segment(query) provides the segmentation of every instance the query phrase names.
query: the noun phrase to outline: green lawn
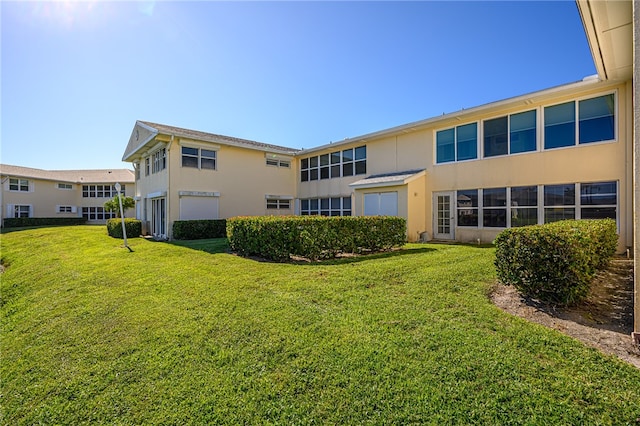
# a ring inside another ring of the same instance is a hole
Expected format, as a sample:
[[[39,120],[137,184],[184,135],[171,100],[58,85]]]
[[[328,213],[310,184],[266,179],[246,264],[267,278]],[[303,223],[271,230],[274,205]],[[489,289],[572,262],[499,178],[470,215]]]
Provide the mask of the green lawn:
[[[79,226],[35,229],[4,233],[1,237],[1,256],[6,269],[1,278],[1,407],[3,424],[316,424],[636,424],[640,414],[640,371],[563,335],[506,314],[493,306],[486,297],[494,277],[493,248],[451,245],[409,245],[399,252],[311,264],[276,264],[241,258],[227,253],[224,239],[170,244],[130,238],[131,253],[122,247],[122,241],[107,237],[105,227]]]

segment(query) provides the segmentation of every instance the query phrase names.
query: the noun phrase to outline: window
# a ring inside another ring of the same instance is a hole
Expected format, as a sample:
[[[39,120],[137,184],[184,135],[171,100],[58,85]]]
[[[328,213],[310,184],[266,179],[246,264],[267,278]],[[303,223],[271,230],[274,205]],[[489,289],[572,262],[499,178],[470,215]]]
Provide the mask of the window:
[[[9,190],[11,191],[28,192],[29,190],[29,181],[25,179],[10,178],[9,181]]]
[[[153,159],[152,172],[154,174],[166,169],[166,148],[161,148],[152,155]]]
[[[182,147],[181,151],[182,155],[182,167],[189,167],[193,168],[215,170],[216,168],[216,151],[204,149],[188,147]]]
[[[301,182],[343,177],[362,174],[366,174],[367,170],[366,161],[366,146],[360,146],[317,156],[300,159],[301,178]]]
[[[525,112],[484,121],[484,157],[488,157],[534,151],[536,150],[536,110]]]
[[[267,209],[280,209],[278,210],[286,209],[290,209],[290,200],[288,199],[266,199]]]
[[[575,219],[575,206],[576,202],[575,193],[575,184],[564,184],[562,185],[548,185],[544,186],[544,223],[552,222],[569,219]]]
[[[147,157],[145,160],[145,176],[149,176],[150,174],[150,157]]]
[[[616,219],[617,195],[617,182],[603,182],[601,183],[584,183],[580,185],[580,217],[583,219],[596,219],[609,218]]]
[[[436,159],[437,163],[442,163],[456,161],[468,160],[477,158],[477,122],[452,128],[436,132]]]
[[[610,140],[615,140],[615,97],[613,93],[599,97],[577,101],[573,101],[544,108],[545,136],[545,149],[549,149]],[[578,120],[578,125],[576,129],[576,116]]]
[[[515,187],[511,188],[510,200],[511,210],[511,226],[514,227],[533,225],[538,223],[538,212],[537,208],[538,204],[538,190],[537,186],[528,186],[524,187]]]
[[[15,205],[13,208],[13,213],[14,211],[13,217],[16,218],[27,218],[31,217],[31,206],[29,205]]]
[[[116,196],[117,192],[114,186],[110,185],[83,185],[82,190],[83,190],[82,194],[83,198],[111,198]],[[126,189],[126,185],[121,185],[121,193],[125,194]]]
[[[116,213],[114,212],[105,211],[103,207],[82,207],[82,216],[87,220],[91,221],[111,219],[116,217]]]
[[[58,189],[66,190],[70,190],[73,188],[72,184],[64,183],[58,183],[57,186]]]
[[[507,227],[507,217],[506,213],[507,199],[506,188],[494,188],[483,190],[483,227]]]
[[[352,212],[351,207],[351,197],[334,197],[330,198],[303,199],[300,201],[301,211],[301,215],[312,215],[335,216],[351,216]]]
[[[478,189],[475,190],[465,190],[457,191],[457,220],[458,226],[469,226],[478,227]]]
[[[199,167],[198,162],[198,156],[199,158],[198,151],[200,151],[196,148],[182,147],[182,167],[190,167],[197,168]]]
[[[74,212],[74,208],[71,206],[57,206],[57,213],[72,213]]]
[[[290,168],[290,161],[286,160],[282,160],[270,158],[266,158],[266,165],[271,166],[286,168]]]

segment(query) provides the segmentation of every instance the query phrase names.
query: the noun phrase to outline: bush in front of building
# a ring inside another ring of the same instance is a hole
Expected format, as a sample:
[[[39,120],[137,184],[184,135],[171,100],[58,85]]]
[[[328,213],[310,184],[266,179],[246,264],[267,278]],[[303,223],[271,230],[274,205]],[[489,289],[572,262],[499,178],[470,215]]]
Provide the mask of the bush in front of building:
[[[58,226],[81,225],[86,223],[88,219],[81,217],[53,218],[35,218],[5,218],[3,221],[3,226],[7,228],[18,227],[47,226]]]
[[[174,221],[173,225],[172,234],[174,239],[181,240],[208,239],[209,238],[226,238],[226,219],[216,219],[214,220],[182,220]]]
[[[138,237],[142,234],[142,225],[140,220],[132,218],[125,218],[124,220],[127,238],[131,238]],[[122,225],[122,219],[118,218],[113,218],[107,220],[106,224],[108,233],[110,237],[117,238],[123,238]]]
[[[615,219],[603,219],[601,220],[568,220],[549,224],[507,229],[501,232],[495,239],[497,276],[502,283],[515,286],[521,294],[541,300],[564,305],[571,305],[581,302],[588,294],[591,281],[598,270],[607,266],[616,249],[618,237]]]
[[[245,256],[257,256],[277,261],[287,260],[293,255],[315,260],[332,258],[341,253],[359,253],[385,250],[403,245],[406,241],[406,219],[386,216],[364,217],[283,216],[262,216],[260,217],[236,217],[227,220],[227,235],[231,249]]]

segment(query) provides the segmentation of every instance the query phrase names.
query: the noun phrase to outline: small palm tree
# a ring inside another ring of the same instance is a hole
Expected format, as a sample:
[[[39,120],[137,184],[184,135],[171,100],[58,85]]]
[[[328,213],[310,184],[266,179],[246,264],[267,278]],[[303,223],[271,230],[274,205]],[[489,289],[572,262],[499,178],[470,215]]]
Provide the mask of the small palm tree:
[[[120,215],[119,198],[117,194],[114,198],[104,203],[104,207],[105,211],[111,211],[116,212],[116,217],[118,218],[122,217]],[[135,208],[135,201],[132,197],[128,196],[124,196],[122,199],[122,204],[123,212],[130,208]]]

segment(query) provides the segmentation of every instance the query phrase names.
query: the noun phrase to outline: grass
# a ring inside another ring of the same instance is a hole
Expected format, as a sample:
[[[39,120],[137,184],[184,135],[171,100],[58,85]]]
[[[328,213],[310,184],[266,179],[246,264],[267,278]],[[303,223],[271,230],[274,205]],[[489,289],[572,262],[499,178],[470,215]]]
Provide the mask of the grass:
[[[1,235],[1,257],[6,269],[1,278],[1,357],[2,423],[7,424],[555,424],[636,424],[640,414],[640,371],[561,334],[503,313],[489,302],[487,294],[494,279],[493,249],[456,245],[409,245],[399,252],[310,264],[277,264],[246,259],[227,253],[225,240],[192,241],[175,244],[129,239],[133,254],[122,248],[122,241],[109,238],[104,227],[79,226],[22,230]]]

